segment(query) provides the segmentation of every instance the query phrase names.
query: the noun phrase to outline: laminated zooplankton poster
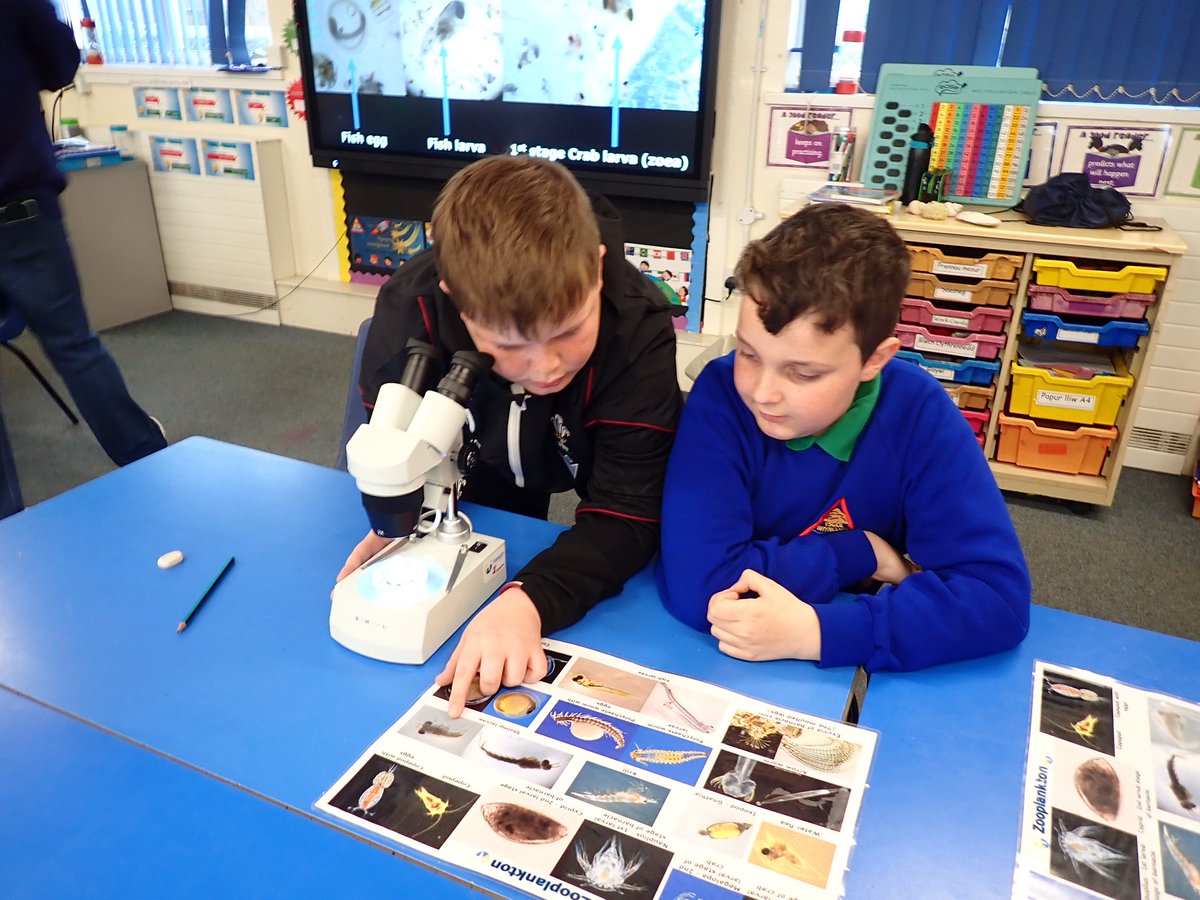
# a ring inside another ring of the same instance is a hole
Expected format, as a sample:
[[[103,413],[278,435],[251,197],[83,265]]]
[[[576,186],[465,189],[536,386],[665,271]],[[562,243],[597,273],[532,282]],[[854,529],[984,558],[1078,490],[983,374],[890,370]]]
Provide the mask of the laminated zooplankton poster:
[[[581,898],[759,898],[763,900],[840,896],[877,735],[871,731],[760,702],[704,683],[651,670],[577,646],[546,640],[549,672],[542,681],[471,698],[462,717],[450,720],[446,712],[447,690],[433,688],[371,746],[316,803],[316,808],[392,842],[416,848],[535,896]]]
[[[1200,704],[1149,692],[1085,671],[1036,663],[1034,697],[1023,806],[1021,839],[1013,898],[1055,898],[1200,898],[1200,717]]]

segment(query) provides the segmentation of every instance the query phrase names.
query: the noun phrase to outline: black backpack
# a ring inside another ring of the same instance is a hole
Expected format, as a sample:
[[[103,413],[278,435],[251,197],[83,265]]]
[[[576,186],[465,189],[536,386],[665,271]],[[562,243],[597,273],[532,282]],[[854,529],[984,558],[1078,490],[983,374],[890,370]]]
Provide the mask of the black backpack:
[[[1022,203],[1015,208],[1024,212],[1031,224],[1085,228],[1101,228],[1118,226],[1132,218],[1131,205],[1127,198],[1116,189],[1093,187],[1083,173],[1063,173],[1051,178],[1043,184],[1033,187]]]

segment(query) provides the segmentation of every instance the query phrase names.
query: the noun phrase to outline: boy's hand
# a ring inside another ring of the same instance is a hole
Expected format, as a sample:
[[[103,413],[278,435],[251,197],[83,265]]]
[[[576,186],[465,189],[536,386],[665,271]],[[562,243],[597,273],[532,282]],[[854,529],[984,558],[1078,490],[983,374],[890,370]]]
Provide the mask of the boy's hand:
[[[384,548],[392,539],[381,537],[371,531],[366,536],[354,549],[334,581],[339,582]]]
[[[737,582],[727,590],[713,595],[708,606],[708,619],[712,625],[711,632],[718,640],[720,651],[736,658],[754,661],[788,658],[805,659],[819,659],[821,643],[819,622],[813,608],[781,585],[753,570],[745,570]],[[745,593],[756,593],[758,597],[742,598]]]
[[[878,581],[894,585],[898,584],[919,568],[900,555],[888,542],[878,535],[869,531],[864,532],[870,543],[876,557],[877,567],[872,577]]]
[[[546,658],[541,646],[541,618],[527,594],[517,586],[503,592],[477,614],[467,627],[444,670],[434,680],[440,686],[453,685],[448,704],[448,716],[455,719],[462,713],[471,682],[478,672],[480,691],[485,694],[495,693],[501,685],[514,686],[529,681],[537,681],[547,674]]]

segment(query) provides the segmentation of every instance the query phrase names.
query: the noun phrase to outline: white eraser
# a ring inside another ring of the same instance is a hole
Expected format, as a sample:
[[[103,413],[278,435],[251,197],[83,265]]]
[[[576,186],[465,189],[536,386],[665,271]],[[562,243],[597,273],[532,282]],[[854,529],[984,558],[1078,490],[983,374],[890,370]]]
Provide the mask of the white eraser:
[[[1002,220],[993,216],[975,211],[965,210],[958,213],[957,219],[966,223],[987,227],[994,227],[1000,225]]]
[[[181,563],[184,559],[184,555],[182,551],[178,550],[174,550],[160,556],[157,561],[158,568],[167,569],[175,566]]]

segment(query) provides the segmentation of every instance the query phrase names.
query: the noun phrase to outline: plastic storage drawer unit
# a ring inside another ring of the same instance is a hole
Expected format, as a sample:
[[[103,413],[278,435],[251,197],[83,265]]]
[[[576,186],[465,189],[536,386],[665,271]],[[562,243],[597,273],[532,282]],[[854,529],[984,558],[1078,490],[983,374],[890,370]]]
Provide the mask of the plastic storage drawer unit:
[[[1112,321],[1102,325],[1093,325],[1064,321],[1055,315],[1025,312],[1022,318],[1023,333],[1026,337],[1111,347],[1135,347],[1141,337],[1149,333],[1149,325],[1145,322]]]
[[[1067,474],[1099,475],[1109,450],[1118,436],[1117,428],[1098,428],[1085,426],[1074,429],[1053,427],[1026,419],[1000,414],[996,460],[1024,467],[1046,470]]]
[[[947,282],[934,275],[915,272],[911,273],[907,293],[912,296],[924,299],[969,303],[977,305],[1008,306],[1017,288],[1017,282],[994,280],[984,280],[977,282]]]
[[[964,360],[960,362],[929,358],[918,352],[901,350],[895,356],[921,367],[938,379],[962,384],[991,385],[1000,369],[1000,363],[978,360]]]
[[[1033,417],[1082,424],[1110,425],[1114,423],[1121,407],[1134,382],[1121,358],[1118,354],[1113,360],[1117,375],[1096,375],[1089,379],[1065,377],[1038,367],[1028,366],[1015,362],[1011,365],[1012,383],[1009,405],[1010,412]]]
[[[906,349],[924,352],[937,353],[970,359],[997,359],[1004,346],[1006,338],[1002,335],[964,333],[945,335],[931,332],[923,326],[901,324],[896,327],[895,334]]]
[[[989,333],[1003,333],[1012,315],[1012,309],[1007,307],[980,306],[967,310],[938,306],[927,300],[907,297],[901,300],[900,321],[907,324]]]
[[[1157,301],[1157,295],[1150,293],[1129,293],[1097,295],[1074,294],[1058,287],[1035,285],[1028,285],[1027,292],[1029,309],[1060,314],[1091,316],[1105,318],[1145,319],[1147,308]]]
[[[942,247],[913,245],[907,246],[911,256],[912,271],[969,278],[982,278],[1006,280],[1013,280],[1023,264],[1023,256],[990,252],[978,257],[950,255]]]
[[[1157,284],[1166,280],[1167,268],[1156,266],[1128,265],[1113,271],[1088,268],[1069,260],[1035,258],[1033,263],[1037,284],[1062,287],[1067,289],[1085,291],[1150,293],[1154,291]]]

